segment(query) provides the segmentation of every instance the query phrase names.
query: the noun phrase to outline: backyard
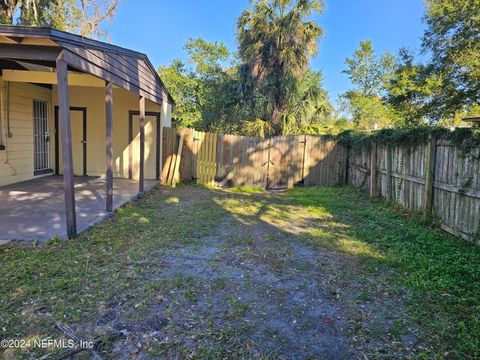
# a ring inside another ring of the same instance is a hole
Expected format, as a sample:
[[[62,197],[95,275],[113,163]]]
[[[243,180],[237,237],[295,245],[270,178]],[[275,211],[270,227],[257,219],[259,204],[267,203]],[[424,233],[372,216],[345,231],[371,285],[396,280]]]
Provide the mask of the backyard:
[[[278,192],[263,192],[254,188],[215,189],[197,186],[180,186],[175,189],[160,187],[117,210],[114,215],[74,240],[64,242],[54,238],[44,245],[32,246],[9,244],[0,247],[0,326],[1,338],[22,340],[74,338],[94,341],[94,350],[80,352],[74,356],[104,358],[325,358],[474,358],[480,356],[480,248],[425,225],[418,216],[379,201],[373,201],[360,192],[349,187],[299,188]],[[25,358],[67,358],[73,352],[29,346],[23,349],[3,348],[3,359]]]

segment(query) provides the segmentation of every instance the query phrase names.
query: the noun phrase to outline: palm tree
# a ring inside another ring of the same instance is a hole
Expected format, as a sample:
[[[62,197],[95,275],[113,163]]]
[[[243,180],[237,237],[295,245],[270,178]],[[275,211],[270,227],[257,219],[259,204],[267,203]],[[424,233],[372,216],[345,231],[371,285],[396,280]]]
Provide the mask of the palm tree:
[[[244,10],[237,23],[238,29],[239,54],[247,69],[248,79],[252,86],[258,89],[260,93],[268,99],[268,105],[264,110],[264,115],[278,134],[282,133],[283,121],[290,99],[295,92],[299,81],[309,68],[309,59],[317,53],[318,47],[317,43],[322,33],[321,27],[309,19],[315,13],[320,14],[323,10],[323,0],[251,0],[254,9]]]

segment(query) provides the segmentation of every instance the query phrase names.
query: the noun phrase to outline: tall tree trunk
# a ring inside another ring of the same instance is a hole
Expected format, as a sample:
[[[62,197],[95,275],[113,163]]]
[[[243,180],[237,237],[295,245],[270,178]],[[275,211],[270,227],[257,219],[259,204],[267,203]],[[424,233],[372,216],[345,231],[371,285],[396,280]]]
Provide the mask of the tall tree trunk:
[[[284,101],[278,99],[275,102],[271,115],[270,122],[274,131],[276,136],[280,136],[283,135],[284,129],[284,115],[285,115],[287,111],[287,107]]]
[[[280,90],[282,85],[277,81],[276,91],[273,95],[273,100],[272,98],[273,106],[270,121],[273,128],[277,136],[283,135],[284,125],[283,118],[287,110],[287,106],[285,97],[284,93]]]
[[[272,112],[270,122],[274,131],[274,135],[278,136],[283,134],[282,114],[280,110],[275,106]]]

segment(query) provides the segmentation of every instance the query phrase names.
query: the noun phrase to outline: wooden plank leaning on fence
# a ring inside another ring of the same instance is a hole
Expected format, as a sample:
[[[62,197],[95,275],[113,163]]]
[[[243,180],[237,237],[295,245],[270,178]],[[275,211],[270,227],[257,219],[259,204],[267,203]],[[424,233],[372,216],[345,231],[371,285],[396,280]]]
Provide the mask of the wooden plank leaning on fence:
[[[177,135],[177,131],[174,129],[170,129],[164,128],[164,155],[165,157],[164,166],[162,170],[162,175],[161,179],[163,184],[175,187],[180,178],[179,172],[182,155],[183,146],[184,142],[184,135]],[[176,140],[178,139],[178,145],[175,151]]]
[[[178,148],[177,152],[172,155],[172,159],[169,170],[167,180],[167,185],[169,185],[173,187],[175,187],[179,179],[179,170],[184,139],[183,135],[177,136],[178,140],[179,138],[178,144]]]
[[[172,128],[166,128],[166,126],[163,130],[163,139],[162,144],[163,148],[162,153],[163,161],[163,165],[161,177],[161,181],[164,185],[168,183],[168,177],[173,160],[175,148],[176,133],[176,129]]]
[[[170,184],[173,188],[175,188],[178,180],[180,180],[179,173],[180,166],[183,147],[184,140],[184,136],[180,134],[179,138],[179,142],[178,149],[177,153],[175,157],[175,164],[173,169],[172,176]]]

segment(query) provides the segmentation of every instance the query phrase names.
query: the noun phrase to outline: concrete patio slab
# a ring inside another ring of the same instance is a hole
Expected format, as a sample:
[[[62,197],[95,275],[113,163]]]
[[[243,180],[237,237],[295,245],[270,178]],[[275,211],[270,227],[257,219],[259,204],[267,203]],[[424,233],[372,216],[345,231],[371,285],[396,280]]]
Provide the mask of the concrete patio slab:
[[[64,205],[63,178],[59,176],[49,176],[6,186],[0,188],[0,244],[10,240],[44,241],[49,239],[56,235],[66,239],[65,209]],[[84,231],[109,215],[105,210],[105,179],[101,177],[75,177],[75,192],[78,233]],[[126,179],[114,179],[114,210],[137,196],[138,190],[138,182]],[[149,190],[159,181],[151,180],[145,180],[145,189]]]

